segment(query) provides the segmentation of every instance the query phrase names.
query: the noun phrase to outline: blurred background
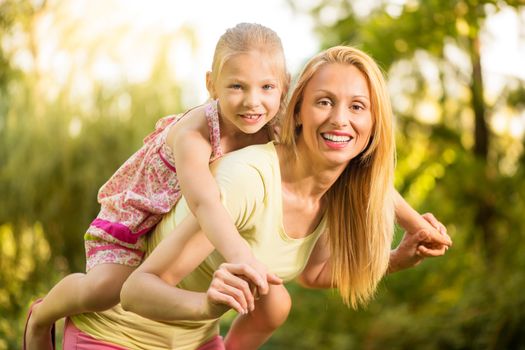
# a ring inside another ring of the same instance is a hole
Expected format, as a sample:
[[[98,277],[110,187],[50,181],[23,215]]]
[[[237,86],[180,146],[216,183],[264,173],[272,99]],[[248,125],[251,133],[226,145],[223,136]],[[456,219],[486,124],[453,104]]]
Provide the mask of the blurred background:
[[[281,36],[292,75],[296,77],[303,63],[319,50],[337,44],[352,44],[370,53],[386,72],[397,121],[398,160],[395,186],[419,212],[432,212],[446,225],[455,243],[445,257],[428,260],[415,268],[386,277],[371,305],[358,311],[347,309],[334,291],[312,291],[290,284],[294,307],[288,320],[263,349],[525,349],[525,2],[521,0],[497,1],[457,0],[327,1],[271,0],[256,2],[228,0],[178,2],[174,1],[0,0],[0,349],[20,349],[24,321],[29,303],[47,292],[65,273],[84,270],[83,233],[99,209],[95,198],[99,187],[139,146],[159,118],[206,101],[205,72],[210,68],[215,43],[224,30],[240,22],[257,22],[272,28]],[[225,332],[232,315],[224,320]]]

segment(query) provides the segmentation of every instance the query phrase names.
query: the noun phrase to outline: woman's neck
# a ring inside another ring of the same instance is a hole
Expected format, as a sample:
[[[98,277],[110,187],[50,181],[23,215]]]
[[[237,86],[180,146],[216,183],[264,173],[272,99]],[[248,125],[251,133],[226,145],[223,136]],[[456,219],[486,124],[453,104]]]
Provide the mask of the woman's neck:
[[[303,197],[307,201],[321,202],[323,197],[341,174],[343,169],[329,168],[310,161],[299,152],[295,154],[292,148],[281,145],[276,146],[279,158],[283,188],[299,197]]]

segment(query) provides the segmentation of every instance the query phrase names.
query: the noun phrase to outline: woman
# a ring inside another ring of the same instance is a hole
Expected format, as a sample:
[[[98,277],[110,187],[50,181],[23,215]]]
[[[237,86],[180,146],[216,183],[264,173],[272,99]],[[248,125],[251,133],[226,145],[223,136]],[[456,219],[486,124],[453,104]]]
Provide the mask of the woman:
[[[298,277],[303,284],[311,287],[338,288],[344,302],[354,307],[367,302],[390,265],[392,271],[414,265],[424,256],[442,255],[450,242],[446,234],[436,235],[430,230],[420,231],[429,226],[398,197],[396,211],[401,224],[409,231],[398,251],[390,252],[394,223],[394,193],[393,188],[394,144],[390,104],[381,72],[370,57],[356,49],[341,46],[332,48],[314,57],[306,66],[298,81],[282,124],[282,143],[252,146],[233,153],[214,164],[214,173],[225,205],[241,234],[251,246],[255,256],[285,281]],[[129,348],[174,348],[178,349],[219,348],[223,345],[218,337],[218,318],[231,306],[242,314],[225,341],[231,346],[258,347],[284,320],[290,307],[287,293],[276,279],[267,296],[256,301],[245,279],[256,279],[255,272],[245,265],[226,264],[201,232],[195,219],[182,201],[159,225],[148,243],[150,250],[158,246],[123,286],[121,297],[123,307],[157,322],[126,312],[118,306],[106,312],[76,316],[66,329],[65,343],[74,342],[68,335],[79,330],[101,340]],[[262,322],[268,316],[271,322]]]

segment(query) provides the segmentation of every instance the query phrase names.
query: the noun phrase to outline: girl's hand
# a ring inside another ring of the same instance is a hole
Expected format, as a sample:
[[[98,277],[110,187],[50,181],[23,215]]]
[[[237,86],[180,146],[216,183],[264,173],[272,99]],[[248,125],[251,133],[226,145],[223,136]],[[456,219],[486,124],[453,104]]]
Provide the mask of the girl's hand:
[[[273,284],[276,285],[284,283],[278,276],[273,273],[269,272],[266,266],[254,257],[252,255],[251,258],[247,259],[244,261],[237,262],[241,264],[246,264],[254,270],[256,274],[256,280],[248,276],[247,275],[245,279],[249,282],[252,293],[256,299],[269,293],[269,284]]]
[[[416,232],[406,232],[397,248],[391,252],[389,268],[388,272],[394,272],[418,265],[425,257],[436,257],[444,255],[445,253],[452,244],[452,242],[446,231],[445,226],[440,222],[430,213],[427,213],[422,216],[435,230],[421,229]]]
[[[442,223],[436,219],[434,215],[430,213],[426,213],[421,216],[437,231],[426,231],[426,229],[424,234],[420,234],[420,243],[417,250],[417,254],[423,257],[430,257],[441,256],[445,254],[445,253],[452,244],[452,241],[450,237],[447,233],[446,227]]]

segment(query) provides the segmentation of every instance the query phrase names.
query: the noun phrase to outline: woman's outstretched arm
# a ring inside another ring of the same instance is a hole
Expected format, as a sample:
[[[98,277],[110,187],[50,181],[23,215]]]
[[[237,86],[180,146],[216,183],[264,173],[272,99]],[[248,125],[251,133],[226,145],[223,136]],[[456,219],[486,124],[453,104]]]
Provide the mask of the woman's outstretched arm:
[[[196,220],[189,215],[176,229],[163,239],[141,266],[134,271],[123,285],[121,292],[121,304],[124,309],[155,320],[200,319],[204,318],[204,299],[200,293],[194,293],[174,287],[186,275],[196,267],[214,248],[200,231]],[[194,247],[190,251],[189,247]]]
[[[258,277],[255,270],[245,264],[222,264],[214,274],[210,287],[206,293],[193,292],[175,287],[183,278],[197,267],[214,249],[210,242],[200,230],[197,221],[191,214],[165,238],[164,238],[140,267],[136,269],[124,284],[121,294],[121,303],[123,308],[148,318],[160,321],[181,320],[199,320],[219,317],[230,308],[234,308],[240,313],[247,313],[249,309],[253,309],[254,298],[247,280],[254,280]]]
[[[450,239],[444,230],[444,236],[441,232],[445,226],[431,214],[425,214],[421,216],[433,229],[432,231],[425,228],[419,230],[415,232],[406,232],[397,248],[391,251],[388,271],[388,274],[418,265],[421,261],[428,257],[436,257],[444,255],[450,244],[444,244]],[[332,288],[331,277],[331,271],[330,250],[327,232],[320,237],[309,258],[307,265],[297,281],[306,287],[315,288]]]

